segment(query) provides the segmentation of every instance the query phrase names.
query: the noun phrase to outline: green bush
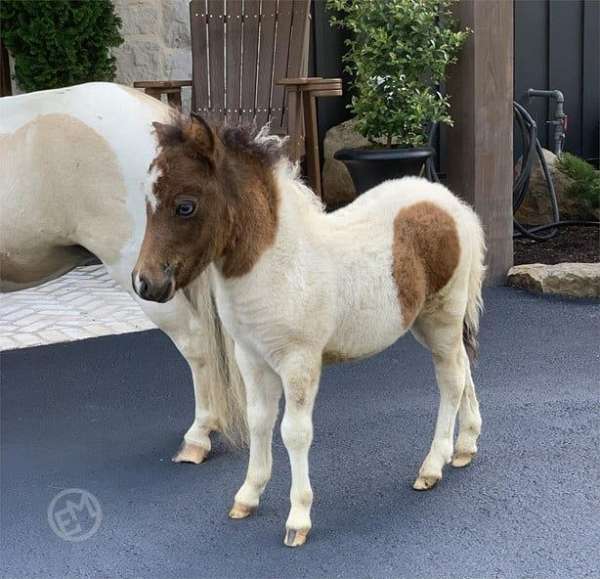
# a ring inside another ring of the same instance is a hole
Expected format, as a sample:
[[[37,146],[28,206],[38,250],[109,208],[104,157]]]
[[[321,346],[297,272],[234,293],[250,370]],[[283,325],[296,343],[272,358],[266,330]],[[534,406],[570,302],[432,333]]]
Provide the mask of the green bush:
[[[596,170],[593,166],[582,159],[569,153],[563,153],[560,158],[557,165],[558,170],[565,174],[573,180],[573,184],[569,187],[569,195],[573,197],[578,197],[586,200],[592,208],[596,208],[600,207],[600,171]]]
[[[121,22],[109,0],[0,0],[0,31],[4,44],[15,59],[15,75],[20,88],[25,91],[31,91],[55,88],[91,81],[112,81],[115,74],[115,62],[108,49],[122,44],[123,40],[119,32]]]
[[[457,0],[328,0],[328,8],[333,12],[332,23],[348,30],[352,36],[346,43],[349,49],[344,57],[346,70],[352,74],[354,94],[350,107],[357,120],[357,129],[371,141],[383,138],[390,147],[393,143],[418,146],[426,144],[428,131],[432,123],[439,122],[451,125],[448,97],[441,94],[437,88],[445,79],[447,65],[456,62],[459,50],[467,37],[469,30],[458,30],[450,8]]]

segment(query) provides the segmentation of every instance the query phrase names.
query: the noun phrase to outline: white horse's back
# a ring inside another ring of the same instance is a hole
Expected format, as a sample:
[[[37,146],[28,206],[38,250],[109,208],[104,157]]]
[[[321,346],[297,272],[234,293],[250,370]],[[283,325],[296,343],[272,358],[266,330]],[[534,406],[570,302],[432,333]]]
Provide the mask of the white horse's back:
[[[30,93],[0,99],[0,134],[10,133],[41,115],[52,114],[64,114],[73,116],[107,134],[112,129],[122,133],[129,132],[131,127],[138,127],[157,118],[165,118],[166,106],[135,89],[112,83],[94,82],[76,86]],[[122,123],[124,117],[129,118],[129,123],[125,127]]]

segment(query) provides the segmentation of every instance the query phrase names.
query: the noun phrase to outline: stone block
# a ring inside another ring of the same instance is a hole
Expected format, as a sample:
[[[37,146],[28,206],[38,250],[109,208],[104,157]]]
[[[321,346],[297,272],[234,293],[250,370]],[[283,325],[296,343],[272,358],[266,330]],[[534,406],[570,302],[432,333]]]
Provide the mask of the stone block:
[[[163,3],[162,20],[162,38],[165,45],[171,48],[184,48],[191,49],[189,5],[188,0],[171,0]]]
[[[160,27],[159,3],[154,0],[119,0],[114,3],[117,12],[122,20],[122,33],[127,43],[127,36],[132,35],[158,35]]]
[[[525,289],[537,293],[558,295],[577,298],[600,298],[600,263],[561,263],[556,265],[534,264],[527,264],[515,266],[509,270],[507,281],[509,286]]]
[[[165,55],[162,46],[156,42],[149,40],[135,40],[131,39],[117,49],[113,51],[117,61],[117,76],[116,81],[126,85],[131,86],[134,81],[143,80],[162,80],[166,79]]]

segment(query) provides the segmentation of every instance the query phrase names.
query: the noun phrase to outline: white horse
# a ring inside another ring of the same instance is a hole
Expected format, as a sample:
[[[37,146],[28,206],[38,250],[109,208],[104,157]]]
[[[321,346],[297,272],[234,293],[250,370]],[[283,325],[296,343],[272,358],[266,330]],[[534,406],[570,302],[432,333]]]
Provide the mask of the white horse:
[[[92,253],[99,257],[115,280],[132,294],[131,273],[140,247],[146,220],[146,195],[152,188],[148,168],[156,153],[157,144],[151,122],[169,120],[169,107],[133,89],[107,83],[92,83],[84,85],[0,99],[0,289],[7,291],[33,286],[57,277],[88,259]],[[138,300],[146,314],[169,335],[190,366],[195,390],[195,418],[174,461],[201,463],[211,450],[210,431],[219,430],[236,442],[244,441],[246,429],[243,383],[234,360],[232,342],[221,329],[205,275],[197,278],[186,293],[180,290],[167,305]]]
[[[450,461],[459,468],[471,462],[482,425],[467,353],[475,351],[484,271],[484,236],[475,212],[441,185],[414,178],[388,181],[364,194],[349,206],[328,215],[312,192],[299,181],[296,171],[280,153],[280,140],[263,132],[253,139],[247,130],[225,129],[215,133],[201,118],[190,122],[176,117],[171,124],[155,124],[160,144],[159,154],[153,163],[154,186],[149,193],[149,212],[145,236],[134,274],[134,287],[142,298],[164,302],[209,268],[220,318],[235,342],[235,354],[246,385],[250,439],[248,473],[229,514],[233,518],[244,518],[254,511],[271,474],[271,440],[282,389],[286,403],[281,429],[292,470],[291,503],[284,542],[290,547],[304,544],[311,526],[310,512],[313,496],[309,478],[308,454],[313,435],[312,414],[323,361],[361,358],[383,350],[409,330],[432,351],[441,400],[433,441],[413,487],[418,490],[430,489],[441,479],[443,466]],[[453,438],[457,412],[460,424],[455,448]]]

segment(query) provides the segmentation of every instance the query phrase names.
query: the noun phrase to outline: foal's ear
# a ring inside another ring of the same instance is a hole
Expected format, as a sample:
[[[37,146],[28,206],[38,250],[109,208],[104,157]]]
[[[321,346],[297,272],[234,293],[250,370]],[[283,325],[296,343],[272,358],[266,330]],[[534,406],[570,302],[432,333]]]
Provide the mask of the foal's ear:
[[[190,136],[196,143],[200,147],[204,150],[212,152],[215,145],[215,136],[212,128],[204,118],[198,113],[192,111],[191,116],[192,120],[190,128]]]
[[[160,123],[161,122],[153,122],[152,125],[153,125],[158,142],[161,147],[171,146],[176,144],[180,144],[184,142],[184,137],[183,132],[180,126],[176,125]]]
[[[222,145],[218,137],[213,129],[202,116],[197,113],[191,113],[192,121],[187,136],[191,151],[200,157],[207,159],[216,165],[220,160],[222,152]]]

